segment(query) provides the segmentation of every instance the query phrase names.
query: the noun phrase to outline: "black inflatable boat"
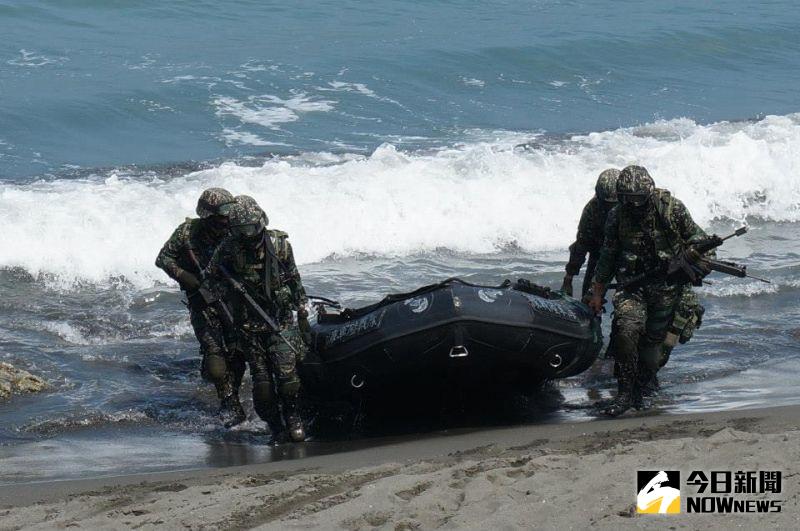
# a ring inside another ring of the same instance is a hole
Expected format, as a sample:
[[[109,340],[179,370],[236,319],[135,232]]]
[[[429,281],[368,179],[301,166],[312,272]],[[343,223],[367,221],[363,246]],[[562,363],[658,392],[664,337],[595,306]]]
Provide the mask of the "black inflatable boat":
[[[450,279],[438,284],[424,287],[410,293],[390,295],[375,305],[332,313],[321,310],[312,326],[313,348],[301,366],[304,388],[311,394],[331,399],[347,398],[355,392],[382,393],[422,390],[426,386],[461,384],[496,384],[525,390],[549,379],[568,377],[582,372],[594,362],[602,346],[602,337],[598,320],[584,304],[562,294],[521,280],[514,284],[509,281],[495,287],[474,285],[457,279]]]

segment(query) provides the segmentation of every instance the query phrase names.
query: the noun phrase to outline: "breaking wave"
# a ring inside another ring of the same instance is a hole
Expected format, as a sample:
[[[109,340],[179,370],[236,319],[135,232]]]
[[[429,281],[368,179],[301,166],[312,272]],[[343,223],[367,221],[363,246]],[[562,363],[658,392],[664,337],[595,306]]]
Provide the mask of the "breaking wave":
[[[132,424],[138,424],[150,420],[144,412],[132,410],[128,410],[112,413],[93,412],[78,414],[66,418],[47,420],[35,421],[21,429],[26,432],[50,436],[66,431],[72,431],[96,428],[107,425]]]
[[[35,275],[43,274],[69,281],[99,282],[122,277],[140,287],[152,286],[165,278],[153,265],[156,253],[178,223],[192,214],[198,194],[208,186],[224,186],[236,194],[253,194],[268,212],[273,225],[289,231],[301,264],[348,254],[404,255],[444,248],[464,253],[487,253],[512,245],[531,252],[563,249],[571,242],[582,206],[591,195],[596,176],[602,169],[640,163],[647,166],[659,186],[666,187],[685,202],[699,223],[706,224],[715,219],[756,219],[785,222],[800,221],[800,114],[767,117],[756,122],[722,122],[704,126],[687,119],[660,121],[642,126],[557,139],[509,132],[471,134],[472,141],[428,151],[401,151],[386,143],[369,155],[316,153],[271,158],[256,168],[229,162],[213,168],[169,178],[150,173],[111,172],[91,178],[0,185],[0,268],[20,267]],[[225,112],[248,109],[228,101]]]
[[[764,283],[754,280],[742,280],[730,277],[715,276],[712,280],[715,283],[710,286],[705,286],[698,291],[703,295],[717,297],[754,297],[762,295],[775,294],[782,290],[795,290],[800,288],[800,279],[783,276],[770,276],[770,283]]]

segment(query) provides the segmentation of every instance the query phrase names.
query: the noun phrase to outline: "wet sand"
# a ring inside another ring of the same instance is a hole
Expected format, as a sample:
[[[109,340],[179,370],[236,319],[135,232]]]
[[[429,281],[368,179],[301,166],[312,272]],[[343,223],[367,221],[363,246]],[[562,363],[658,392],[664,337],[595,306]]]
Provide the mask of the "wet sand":
[[[390,443],[337,454],[226,468],[178,471],[93,479],[19,484],[0,487],[0,528],[149,528],[232,529],[341,528],[345,529],[516,528],[656,527],[727,529],[732,527],[799,528],[798,496],[800,479],[800,407],[790,407],[683,415],[642,416],[580,423],[534,425],[458,433]],[[636,469],[705,470],[782,470],[783,492],[768,499],[785,499],[781,512],[755,515],[635,515]]]

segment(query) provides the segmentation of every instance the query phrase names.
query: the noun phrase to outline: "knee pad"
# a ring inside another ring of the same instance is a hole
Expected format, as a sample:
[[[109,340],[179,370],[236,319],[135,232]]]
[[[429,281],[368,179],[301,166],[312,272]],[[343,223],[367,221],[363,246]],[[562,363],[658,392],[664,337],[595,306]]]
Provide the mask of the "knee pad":
[[[228,366],[224,357],[218,354],[209,354],[205,356],[204,372],[207,379],[213,382],[221,381],[225,379],[227,375]]]

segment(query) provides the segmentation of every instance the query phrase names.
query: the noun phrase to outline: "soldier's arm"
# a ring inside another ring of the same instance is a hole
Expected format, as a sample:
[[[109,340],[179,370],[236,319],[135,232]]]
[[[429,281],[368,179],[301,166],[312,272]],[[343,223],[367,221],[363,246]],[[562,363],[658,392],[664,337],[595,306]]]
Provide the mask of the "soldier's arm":
[[[618,254],[620,247],[618,229],[618,206],[611,210],[606,221],[604,241],[600,251],[598,261],[593,280],[595,284],[601,284],[604,291],[605,286],[613,277],[615,272]]]
[[[569,248],[570,254],[569,259],[565,267],[566,274],[570,276],[574,276],[578,274],[585,261],[586,256],[593,244],[593,233],[592,228],[595,215],[591,200],[584,208],[579,223],[575,242]]]
[[[698,225],[694,221],[691,215],[683,202],[675,198],[672,213],[673,218],[675,225],[678,229],[683,240],[687,242],[691,242],[703,239],[708,237],[707,233]]]
[[[175,230],[160,251],[154,264],[161,269],[171,278],[180,282],[179,278],[181,275],[182,268],[178,265],[178,258],[180,254],[184,249],[185,241],[185,222],[175,229]]]
[[[700,226],[695,223],[688,210],[682,202],[676,198],[675,203],[673,207],[672,214],[674,222],[678,229],[684,242],[691,244],[707,238],[707,234]],[[704,255],[708,258],[716,259],[716,249],[713,249]]]
[[[294,303],[300,308],[306,303],[307,296],[301,280],[300,274],[297,268],[293,254],[293,250],[290,242],[286,241],[287,255],[284,264],[283,272],[286,277],[286,283],[291,290]]]

